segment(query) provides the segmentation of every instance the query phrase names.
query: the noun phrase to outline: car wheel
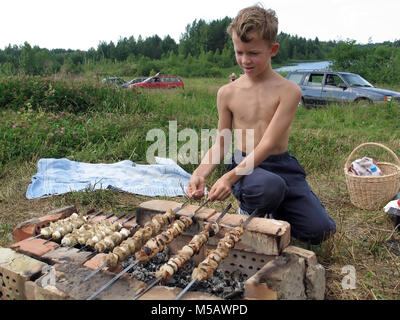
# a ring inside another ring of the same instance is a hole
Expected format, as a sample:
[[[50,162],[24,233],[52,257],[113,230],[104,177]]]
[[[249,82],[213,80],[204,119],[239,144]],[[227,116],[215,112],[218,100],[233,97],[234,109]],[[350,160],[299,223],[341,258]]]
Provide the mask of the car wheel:
[[[367,98],[359,98],[354,101],[357,105],[371,105],[373,103],[372,100],[371,100]]]
[[[310,109],[311,107],[311,106],[306,104],[304,99],[302,97],[298,105],[298,108],[303,107],[307,109]]]

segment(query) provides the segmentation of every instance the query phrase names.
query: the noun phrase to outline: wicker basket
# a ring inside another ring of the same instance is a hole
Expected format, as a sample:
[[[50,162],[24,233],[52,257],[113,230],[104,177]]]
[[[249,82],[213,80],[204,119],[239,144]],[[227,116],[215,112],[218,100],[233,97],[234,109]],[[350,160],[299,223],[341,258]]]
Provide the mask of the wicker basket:
[[[351,203],[355,206],[359,208],[371,210],[376,210],[380,209],[396,196],[400,189],[400,161],[394,152],[382,144],[370,142],[361,144],[352,151],[347,160],[344,167],[344,171],[345,175]],[[384,175],[382,176],[357,176],[348,171],[351,164],[351,159],[361,147],[374,146],[382,148],[389,152],[396,161],[398,165],[386,162],[377,162],[378,167],[380,168]]]

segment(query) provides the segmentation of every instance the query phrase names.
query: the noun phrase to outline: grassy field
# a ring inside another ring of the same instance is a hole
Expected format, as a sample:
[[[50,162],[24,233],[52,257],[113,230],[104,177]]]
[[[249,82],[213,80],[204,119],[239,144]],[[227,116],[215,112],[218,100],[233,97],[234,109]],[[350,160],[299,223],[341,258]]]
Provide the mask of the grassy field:
[[[228,79],[185,79],[185,90],[176,90],[141,92],[103,88],[93,80],[73,79],[12,78],[0,80],[0,133],[2,140],[0,147],[0,246],[9,246],[12,242],[12,231],[18,223],[65,205],[74,205],[82,211],[92,208],[118,212],[133,212],[138,204],[151,198],[109,191],[77,192],[45,199],[29,200],[25,198],[26,189],[37,169],[37,161],[41,158],[54,157],[94,163],[103,162],[108,163],[128,159],[145,164],[146,149],[153,143],[145,141],[147,131],[157,127],[168,133],[168,121],[177,120],[178,129],[191,128],[197,131],[216,128],[217,116],[215,101],[217,89]],[[326,268],[327,282],[326,299],[398,299],[400,288],[400,235],[394,232],[393,221],[382,210],[370,211],[355,208],[350,202],[343,171],[344,164],[351,151],[363,142],[371,141],[383,143],[400,156],[400,105],[392,103],[384,105],[335,105],[318,109],[299,109],[292,127],[289,150],[300,162],[308,172],[307,180],[337,224],[337,232],[334,237],[319,246],[310,246],[294,240],[294,244],[316,251],[321,264]],[[348,264],[356,268],[356,289],[343,290],[341,285],[343,277],[342,268]],[[379,160],[393,162],[391,156],[379,149],[369,148],[358,155],[369,155]],[[237,210],[238,203],[232,196],[223,203],[212,203],[211,207],[220,210],[230,201]],[[222,165],[207,180],[208,187],[225,171]],[[191,173],[196,165],[181,165],[186,170]]]

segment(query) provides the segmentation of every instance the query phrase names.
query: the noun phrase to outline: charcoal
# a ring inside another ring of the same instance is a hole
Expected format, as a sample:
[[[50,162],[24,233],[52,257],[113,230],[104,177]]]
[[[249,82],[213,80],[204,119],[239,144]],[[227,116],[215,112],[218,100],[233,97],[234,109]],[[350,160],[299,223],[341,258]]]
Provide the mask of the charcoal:
[[[224,287],[223,290],[222,294],[225,296],[233,292],[235,290],[231,287]]]
[[[224,289],[224,285],[225,287],[224,283],[221,282],[216,285],[214,287],[212,291],[214,293],[222,293]]]
[[[217,269],[214,273],[212,278],[198,283],[197,282],[191,287],[190,291],[198,291],[212,294],[224,299],[243,299],[244,287],[244,282],[247,276],[246,276],[238,270],[231,273],[230,272]],[[154,256],[150,262],[143,264],[136,265],[132,270],[130,274],[131,277],[141,281],[148,283],[154,280],[154,273],[172,256],[167,248],[166,250]],[[184,268],[179,270],[165,285],[171,287],[185,288],[191,280],[192,270],[198,266],[193,261],[189,261]],[[135,257],[132,257],[121,263],[123,268],[135,261]]]

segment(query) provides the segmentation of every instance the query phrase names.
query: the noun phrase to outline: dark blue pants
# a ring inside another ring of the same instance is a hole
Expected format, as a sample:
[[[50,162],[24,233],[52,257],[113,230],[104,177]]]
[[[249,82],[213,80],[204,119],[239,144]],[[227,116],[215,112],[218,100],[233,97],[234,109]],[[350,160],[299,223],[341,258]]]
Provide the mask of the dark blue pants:
[[[291,156],[288,151],[280,155],[272,155],[262,162],[251,174],[244,176],[232,186],[232,191],[234,195],[240,202],[240,208],[247,212],[253,212],[257,207],[263,216],[267,213],[272,215],[273,219],[288,221],[291,226],[291,235],[301,241],[308,242],[312,244],[319,244],[336,231],[336,224],[328,215],[324,207],[318,198],[312,191],[306,180],[306,173],[295,157]],[[237,166],[235,159],[239,162],[240,156],[244,157],[247,155],[239,151],[235,151],[236,156],[232,157],[232,164],[228,165],[226,169],[231,170]]]

